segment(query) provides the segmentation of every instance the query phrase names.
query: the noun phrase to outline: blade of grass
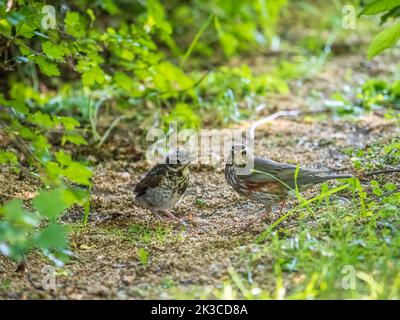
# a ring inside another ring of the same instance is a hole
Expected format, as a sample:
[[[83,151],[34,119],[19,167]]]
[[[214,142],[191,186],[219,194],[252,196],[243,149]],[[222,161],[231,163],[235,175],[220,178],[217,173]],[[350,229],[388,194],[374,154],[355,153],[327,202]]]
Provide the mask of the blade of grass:
[[[363,217],[365,217],[367,214],[365,202],[366,197],[366,193],[365,193],[361,184],[359,180],[360,179],[354,178],[355,184],[355,188],[357,189],[359,196],[361,208],[361,212]]]
[[[266,239],[270,234],[274,228],[287,218],[297,210],[298,208],[303,207],[309,204],[319,200],[336,193],[342,190],[349,188],[350,184],[346,184],[341,186],[337,187],[310,199],[300,204],[288,212],[280,218],[264,231],[256,238],[256,243],[260,243]]]
[[[182,68],[188,58],[189,58],[193,51],[195,47],[199,41],[202,35],[209,25],[213,18],[214,17],[212,13],[208,18],[202,25],[199,30],[196,34],[189,47],[185,53],[182,59],[181,58],[180,67]]]
[[[299,191],[298,184],[297,182],[298,176],[300,169],[300,165],[298,164],[295,171],[294,175],[295,187],[296,196],[298,200],[301,204],[305,202],[305,200],[301,195]],[[306,205],[306,207],[309,213],[315,218],[315,215],[313,211],[309,205]]]
[[[229,273],[232,279],[236,285],[242,293],[244,297],[248,300],[253,300],[253,297],[249,290],[248,290],[240,277],[236,272],[233,267],[229,267],[228,269],[228,273]]]
[[[83,221],[83,225],[87,225],[88,221],[88,219],[90,211],[90,207],[91,201],[90,202],[91,187],[88,193],[84,205],[84,214]]]
[[[276,284],[274,298],[277,300],[281,300],[285,298],[286,289],[285,291],[285,289],[283,280],[281,267],[279,263],[276,263],[274,267],[274,269],[276,277]]]

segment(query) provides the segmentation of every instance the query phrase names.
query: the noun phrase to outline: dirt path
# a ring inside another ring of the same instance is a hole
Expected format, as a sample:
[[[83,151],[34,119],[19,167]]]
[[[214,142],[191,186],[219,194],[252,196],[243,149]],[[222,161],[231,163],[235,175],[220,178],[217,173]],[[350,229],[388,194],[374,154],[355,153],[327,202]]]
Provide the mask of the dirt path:
[[[244,252],[252,249],[251,244],[257,235],[270,223],[278,218],[278,212],[271,216],[270,221],[247,229],[243,227],[261,207],[243,199],[231,191],[226,184],[221,169],[193,167],[192,181],[186,197],[180,202],[175,211],[183,216],[192,216],[198,223],[185,229],[159,221],[146,211],[135,207],[133,201],[133,187],[148,167],[145,163],[113,160],[98,165],[95,170],[93,198],[89,225],[85,228],[80,228],[82,213],[80,209],[71,210],[62,218],[72,225],[71,248],[76,257],[57,272],[57,288],[55,292],[35,289],[24,274],[15,273],[15,264],[0,256],[0,298],[150,298],[209,297],[210,288],[218,286],[229,277],[227,270],[232,264],[238,272],[246,270],[247,263]],[[348,147],[361,147],[399,135],[399,130],[393,123],[378,115],[369,115],[354,121],[315,120],[310,118],[279,119],[257,130],[256,153],[281,161],[301,162],[303,166],[337,169],[344,171],[352,169],[350,158],[343,151]],[[329,63],[318,77],[301,85],[292,84],[292,95],[270,99],[272,106],[278,109],[295,109],[318,104],[333,93],[342,89],[344,85],[358,85],[369,75],[389,75],[397,60],[393,57],[384,57],[377,62],[362,64],[364,57],[349,56],[348,58],[337,58]],[[0,175],[0,199],[5,202],[10,194],[29,199],[33,197],[37,188],[27,180],[19,180],[13,175],[2,171]],[[32,283],[40,284],[43,275],[40,270],[48,263],[35,252],[29,256]],[[264,269],[256,271],[252,277],[260,279],[264,289],[269,290],[274,284],[271,265],[266,260]],[[143,264],[138,257],[139,248],[144,248],[148,253],[148,262]],[[345,83],[343,79],[347,68],[354,69],[352,78]],[[321,93],[318,98],[311,98],[311,90]],[[315,189],[308,194],[315,194]]]

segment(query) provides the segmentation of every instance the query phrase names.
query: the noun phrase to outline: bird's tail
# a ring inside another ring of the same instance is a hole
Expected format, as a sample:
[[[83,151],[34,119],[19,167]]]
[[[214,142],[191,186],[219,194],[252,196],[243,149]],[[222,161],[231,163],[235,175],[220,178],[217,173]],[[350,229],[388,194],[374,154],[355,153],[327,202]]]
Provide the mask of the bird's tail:
[[[320,182],[331,180],[344,179],[353,178],[354,176],[355,175],[347,174],[337,174],[333,175],[328,175],[320,177]]]
[[[321,182],[324,181],[336,179],[344,179],[348,178],[357,177],[360,179],[371,177],[375,175],[386,174],[394,173],[398,173],[400,172],[400,168],[396,168],[392,169],[377,171],[367,173],[363,173],[359,175],[344,174],[332,175],[322,176],[320,180]]]

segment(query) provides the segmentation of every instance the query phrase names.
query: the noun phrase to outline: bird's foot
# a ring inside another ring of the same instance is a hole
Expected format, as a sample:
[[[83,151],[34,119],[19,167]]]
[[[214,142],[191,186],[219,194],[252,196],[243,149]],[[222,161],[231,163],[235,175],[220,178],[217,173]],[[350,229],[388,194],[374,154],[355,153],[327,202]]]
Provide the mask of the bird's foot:
[[[198,218],[199,217],[195,218],[194,218],[192,214],[189,214],[186,220],[190,222],[193,225],[203,225],[208,224],[208,221],[204,219]]]
[[[161,220],[165,221],[166,220],[157,213],[155,213],[156,217],[160,220]]]
[[[285,206],[285,201],[282,201],[279,206],[279,216],[281,216],[284,210]]]
[[[168,211],[166,211],[167,217],[168,220],[178,223],[184,226],[184,227],[188,227],[187,221],[186,223],[184,220],[177,217],[170,212]]]
[[[271,213],[271,210],[268,210],[259,216],[249,221],[245,226],[246,230],[247,229],[254,225],[264,221],[264,220],[268,220]]]

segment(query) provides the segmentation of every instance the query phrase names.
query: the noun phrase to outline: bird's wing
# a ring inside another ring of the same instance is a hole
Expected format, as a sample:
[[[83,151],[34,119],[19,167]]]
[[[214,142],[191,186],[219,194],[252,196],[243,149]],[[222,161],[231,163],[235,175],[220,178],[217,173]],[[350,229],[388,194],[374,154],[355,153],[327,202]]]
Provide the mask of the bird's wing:
[[[247,176],[242,176],[245,181],[251,183],[257,183],[280,182],[285,185],[289,186],[291,188],[295,188],[295,174],[297,166],[291,164],[281,163],[276,162],[272,160],[258,157],[254,157],[254,167],[251,174]],[[297,177],[297,181],[298,185],[305,185],[317,181],[325,171],[300,168]]]
[[[136,186],[134,192],[139,196],[145,193],[148,188],[153,188],[157,186],[161,180],[167,168],[166,166],[162,164],[157,164],[159,165],[154,166],[146,175]]]

